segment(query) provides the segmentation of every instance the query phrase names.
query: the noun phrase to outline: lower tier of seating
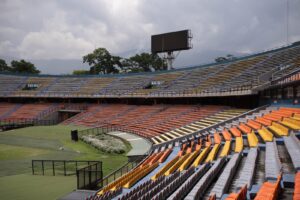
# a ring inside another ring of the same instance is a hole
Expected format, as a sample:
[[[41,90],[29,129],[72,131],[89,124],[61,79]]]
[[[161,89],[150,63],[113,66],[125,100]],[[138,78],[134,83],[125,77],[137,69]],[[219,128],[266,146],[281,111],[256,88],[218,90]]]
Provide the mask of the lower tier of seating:
[[[284,194],[286,196],[291,199],[294,195],[290,193],[285,193],[285,190],[295,190],[291,183],[291,175],[299,173],[299,142],[300,132],[292,127],[280,122],[286,118],[277,116],[283,112],[283,116],[294,117],[298,109],[285,112],[277,108],[269,108],[236,120],[229,123],[204,132],[192,137],[188,137],[181,141],[153,147],[153,152],[135,169],[97,192],[97,197],[108,196],[114,194],[113,199],[166,199],[170,200],[191,199],[245,199],[246,196],[257,199],[278,199]],[[237,124],[242,123],[247,124],[247,120],[255,121],[256,117],[264,119],[265,114],[274,120],[268,125],[258,122],[252,122],[251,132],[242,131]],[[286,134],[278,134],[269,127],[278,124],[288,130]],[[232,127],[236,127],[237,130],[241,131],[241,135],[234,136]],[[231,135],[225,139],[223,132],[227,132]],[[282,185],[283,194],[279,192],[280,189],[279,185]],[[295,185],[299,183],[295,177]],[[283,184],[283,181],[288,181],[288,184]],[[120,192],[120,188],[124,189]],[[94,200],[96,197],[90,198]]]

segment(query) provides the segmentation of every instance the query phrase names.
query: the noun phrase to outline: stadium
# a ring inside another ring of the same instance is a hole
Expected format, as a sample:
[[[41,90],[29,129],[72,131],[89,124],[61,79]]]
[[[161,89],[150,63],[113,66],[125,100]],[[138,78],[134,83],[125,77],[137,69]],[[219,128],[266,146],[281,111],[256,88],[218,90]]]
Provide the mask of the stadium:
[[[1,199],[46,199],[75,200],[143,200],[220,199],[224,200],[269,199],[300,199],[300,42],[296,42],[269,50],[253,53],[228,60],[189,67],[149,72],[110,74],[78,75],[55,75],[0,72],[0,183]],[[166,52],[168,65],[173,63],[172,51],[191,49],[189,29],[181,42],[177,37],[170,39],[170,50],[166,42],[152,42],[152,52],[157,53]]]

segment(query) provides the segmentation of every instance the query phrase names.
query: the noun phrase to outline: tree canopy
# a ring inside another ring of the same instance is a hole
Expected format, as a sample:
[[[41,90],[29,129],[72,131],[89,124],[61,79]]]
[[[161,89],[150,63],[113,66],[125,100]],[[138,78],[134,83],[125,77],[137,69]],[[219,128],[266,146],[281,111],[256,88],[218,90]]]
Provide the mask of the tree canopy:
[[[23,60],[18,61],[14,60],[11,62],[11,70],[12,72],[25,73],[38,74],[41,72],[30,62],[28,62],[22,59]]]
[[[26,73],[39,74],[40,72],[33,64],[22,59],[23,60],[18,61],[14,60],[11,62],[11,66],[8,66],[5,61],[6,60],[0,59],[0,71],[12,72],[17,73]]]
[[[238,58],[236,58],[236,57],[230,54],[226,55],[225,57],[221,56],[223,57],[217,57],[215,60],[215,62],[220,63],[221,62],[228,61],[232,61]]]
[[[83,63],[88,63],[91,68],[90,69],[90,73],[93,74],[100,74],[98,73],[107,74],[118,73],[119,71],[119,69],[121,66],[120,60],[121,58],[117,56],[112,56],[109,52],[109,51],[104,48],[97,48],[99,49],[95,49],[92,53],[88,54],[83,57]]]
[[[1,59],[0,60],[0,71],[10,71],[10,68],[7,64],[5,60]]]
[[[90,74],[109,74],[118,73],[145,72],[161,70],[167,69],[165,62],[159,56],[155,54],[145,53],[137,54],[129,58],[124,58],[117,56],[112,56],[108,50],[104,48],[97,48],[92,53],[88,54],[83,57],[83,63],[88,63],[90,67]]]
[[[136,55],[129,58],[128,60],[131,65],[130,67],[135,71],[141,71],[145,72],[162,70],[166,70],[167,68],[167,67],[164,61],[156,54],[144,53],[140,53],[142,54],[136,54]]]

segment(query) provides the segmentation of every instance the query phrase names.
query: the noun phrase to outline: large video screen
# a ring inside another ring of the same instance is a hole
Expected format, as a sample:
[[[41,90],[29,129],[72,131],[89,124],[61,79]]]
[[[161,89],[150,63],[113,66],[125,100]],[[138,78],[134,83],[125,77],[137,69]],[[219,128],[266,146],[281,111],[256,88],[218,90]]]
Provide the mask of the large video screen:
[[[171,32],[162,34],[154,35],[151,36],[151,49],[152,53],[168,52],[172,51],[185,50],[190,49],[189,39],[190,39],[189,35],[189,30],[181,30],[183,31]]]

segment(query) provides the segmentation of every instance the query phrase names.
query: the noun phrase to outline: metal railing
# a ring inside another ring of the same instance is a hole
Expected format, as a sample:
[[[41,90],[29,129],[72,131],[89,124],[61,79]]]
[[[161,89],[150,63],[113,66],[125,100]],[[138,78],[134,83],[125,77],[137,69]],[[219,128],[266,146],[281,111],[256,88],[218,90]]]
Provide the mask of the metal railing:
[[[93,189],[97,189],[102,187],[102,181],[103,175],[102,166],[102,162],[96,162],[94,163],[89,165],[83,168],[76,170],[77,182],[77,189],[89,189],[89,190]]]
[[[102,161],[88,161],[82,160],[84,161],[70,160],[32,160],[32,175],[40,175],[44,176],[46,175],[55,176],[59,175],[68,176],[76,175],[77,179],[77,189],[98,189],[100,184],[102,184],[103,173],[102,166]]]
[[[145,135],[140,132],[134,131],[121,126],[115,125],[106,124],[101,126],[100,126],[83,130],[79,131],[78,132],[78,136],[80,137],[84,135],[88,135],[105,134],[109,132],[118,131],[120,131],[125,132],[133,134],[138,135],[148,141],[149,141],[149,138]],[[114,137],[116,136],[110,135]]]
[[[0,126],[7,126],[22,125],[43,126],[55,125],[61,122],[60,121],[59,119],[48,120],[34,119],[3,119],[1,120],[0,121]]]
[[[285,76],[279,78],[271,81],[271,85],[281,85],[289,83],[296,81],[300,81],[300,68],[297,69],[290,73],[285,75]]]
[[[101,168],[99,168],[102,172],[102,162],[100,161],[93,161],[95,160],[90,161],[82,160],[83,161],[71,160],[32,160],[31,166],[32,168],[32,174],[35,175],[53,175],[51,176],[62,175],[67,176],[76,175],[76,171],[79,169],[84,166],[88,166],[95,163],[99,163],[101,164]]]
[[[248,95],[252,94],[252,92],[251,88],[245,86],[243,87],[236,87],[225,89],[219,89],[201,92],[187,90],[179,91],[163,91],[147,94],[149,93],[140,93],[136,92],[124,93],[115,93],[93,94],[75,94],[53,93],[48,93],[37,95],[30,95],[32,94],[27,95],[21,94],[7,95],[3,95],[1,96],[8,97],[32,97],[55,98],[153,98],[157,97],[162,98],[176,97],[174,98],[181,97],[199,97],[222,96],[231,96],[244,95]]]

